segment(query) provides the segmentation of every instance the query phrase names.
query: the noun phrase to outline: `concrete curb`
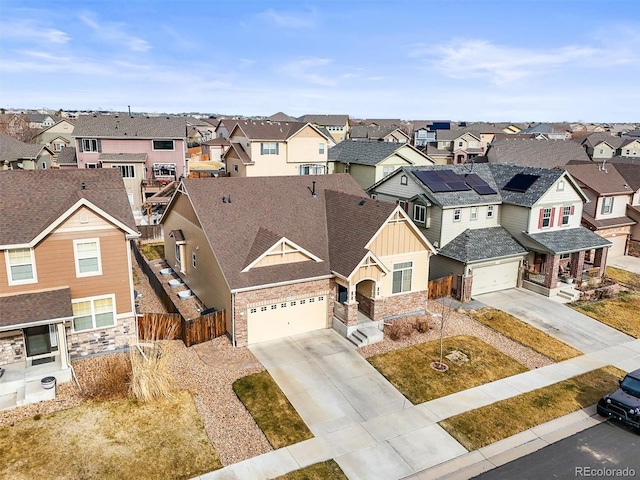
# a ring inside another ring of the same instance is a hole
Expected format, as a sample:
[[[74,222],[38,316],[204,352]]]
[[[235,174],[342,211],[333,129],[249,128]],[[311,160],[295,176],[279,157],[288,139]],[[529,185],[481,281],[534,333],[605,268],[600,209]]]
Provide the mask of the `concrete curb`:
[[[451,480],[466,480],[473,477],[522,457],[600,423],[607,420],[597,415],[595,405],[563,416],[489,445],[473,451],[407,477],[405,479],[424,480],[436,478]]]

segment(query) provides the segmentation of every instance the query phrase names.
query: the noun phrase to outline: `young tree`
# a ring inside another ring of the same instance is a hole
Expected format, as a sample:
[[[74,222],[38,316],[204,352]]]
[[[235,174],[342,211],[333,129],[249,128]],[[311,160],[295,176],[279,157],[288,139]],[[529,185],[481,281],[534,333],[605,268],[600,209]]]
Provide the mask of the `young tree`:
[[[444,347],[443,343],[445,327],[447,322],[450,318],[455,310],[454,304],[455,300],[452,297],[448,296],[432,300],[430,304],[433,312],[432,315],[437,319],[440,344],[439,360],[431,363],[431,365],[435,370],[443,372],[448,370],[448,366],[444,362]]]

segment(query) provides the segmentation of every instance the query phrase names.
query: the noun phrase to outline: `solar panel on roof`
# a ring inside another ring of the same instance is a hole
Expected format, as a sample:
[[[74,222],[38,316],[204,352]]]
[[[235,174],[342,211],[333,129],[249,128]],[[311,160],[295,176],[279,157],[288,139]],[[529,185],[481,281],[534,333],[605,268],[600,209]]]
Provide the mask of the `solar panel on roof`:
[[[519,173],[514,176],[502,189],[522,193],[527,191],[528,189],[539,177],[538,175],[523,174]]]
[[[478,194],[483,195],[496,194],[497,192],[492,188],[488,185],[486,184],[484,185],[471,185],[471,186]]]
[[[451,191],[466,191],[471,190],[471,186],[470,188],[465,182],[461,181],[449,181],[445,183],[450,187]]]
[[[476,174],[471,173],[471,174],[460,175],[468,185],[485,185],[486,183],[483,179]]]
[[[434,182],[429,184],[426,186],[434,192],[434,193],[441,192],[450,192],[451,188],[445,183],[441,182]]]

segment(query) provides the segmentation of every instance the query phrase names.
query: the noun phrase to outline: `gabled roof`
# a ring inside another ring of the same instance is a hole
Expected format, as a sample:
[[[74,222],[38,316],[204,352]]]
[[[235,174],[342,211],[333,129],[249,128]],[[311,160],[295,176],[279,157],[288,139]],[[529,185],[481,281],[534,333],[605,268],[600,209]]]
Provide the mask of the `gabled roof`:
[[[514,138],[507,138],[494,141],[489,148],[487,154],[490,163],[508,163],[526,166],[549,168],[565,165],[572,160],[582,160],[587,161],[591,160],[581,145],[576,142],[564,140],[549,140],[523,139],[514,134]]]
[[[477,229],[467,229],[439,250],[438,254],[466,264],[493,259],[497,259],[516,256],[525,255],[528,251],[519,243],[501,226],[492,227]]]
[[[77,170],[22,170],[0,171],[0,225],[0,245],[21,245],[30,244],[44,232],[55,225],[72,207],[83,204],[93,209],[98,209],[111,221],[132,234],[136,233],[137,229],[120,172],[115,169],[79,169]]]
[[[299,120],[298,119],[292,116],[286,114],[282,112],[278,112],[266,118],[268,120],[280,122],[296,122]]]
[[[243,145],[239,143],[230,143],[230,148],[224,153],[223,158],[227,158],[228,155],[233,151],[236,155],[244,164],[248,165],[253,163],[251,159],[245,150]]]
[[[604,133],[596,132],[597,133],[592,133],[585,137],[580,143],[593,148],[600,144],[604,142],[614,149],[620,148],[621,145],[624,140],[620,137],[612,135],[608,133]]]
[[[624,148],[630,144],[636,142],[640,142],[640,139],[638,138],[622,138],[623,142],[621,143],[620,148]]]
[[[618,172],[624,179],[627,184],[635,191],[640,189],[640,166],[632,164],[622,163],[616,163],[615,168]]]
[[[237,129],[241,130],[246,138],[252,141],[286,141],[304,128],[308,124],[303,122],[274,122],[267,120],[262,121],[248,120],[239,120],[236,125],[230,133],[231,137]]]
[[[556,230],[531,234],[523,233],[525,239],[528,239],[534,249],[541,250],[554,254],[572,253],[578,251],[611,246],[611,242],[599,235],[583,227],[576,228]]]
[[[187,122],[185,117],[164,116],[150,117],[139,115],[81,115],[76,120],[73,137],[78,138],[92,137],[97,138],[132,138],[155,139],[163,138],[180,139],[186,137]]]
[[[297,118],[302,122],[316,124],[322,126],[341,126],[346,125],[349,119],[349,115],[333,115],[311,114],[307,114]]]
[[[402,131],[399,127],[392,125],[386,125],[378,126],[374,125],[368,126],[363,126],[360,125],[351,127],[350,134],[351,139],[362,139],[379,141],[383,139],[390,134],[394,132],[399,132],[403,137],[408,138],[407,134]]]
[[[11,161],[15,161],[23,159],[33,159],[37,158],[41,151],[46,148],[45,146],[36,144],[28,144],[18,140],[3,133],[0,133],[0,163],[6,160]]]
[[[390,142],[372,141],[344,140],[328,150],[328,160],[343,163],[351,163],[374,166],[392,155],[398,150],[402,148],[413,148],[404,143]]]
[[[166,211],[165,216],[171,213],[172,205],[183,189],[191,203],[230,289],[236,290],[271,284],[330,275],[329,236],[327,229],[326,194],[329,190],[348,194],[371,201],[348,173],[316,176],[294,176],[194,179],[185,179]],[[257,258],[258,250],[265,246],[272,247],[271,240],[284,238],[324,261],[305,261],[279,265],[263,266],[243,272],[248,260]],[[315,197],[311,194],[315,180]]]
[[[601,163],[585,163],[579,164],[565,165],[563,168],[582,184],[589,188],[599,195],[612,195],[623,194],[630,195],[634,192],[628,185],[628,183],[618,171],[616,165],[609,163],[605,165],[604,170]]]

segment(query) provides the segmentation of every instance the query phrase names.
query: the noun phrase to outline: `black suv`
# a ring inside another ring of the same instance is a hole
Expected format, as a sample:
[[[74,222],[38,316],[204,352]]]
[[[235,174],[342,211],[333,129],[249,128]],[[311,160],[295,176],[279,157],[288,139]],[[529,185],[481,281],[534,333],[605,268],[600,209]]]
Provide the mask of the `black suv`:
[[[619,420],[633,427],[640,429],[640,369],[627,374],[620,382],[620,388],[614,392],[603,397],[597,404],[597,412],[602,416],[611,417]]]

